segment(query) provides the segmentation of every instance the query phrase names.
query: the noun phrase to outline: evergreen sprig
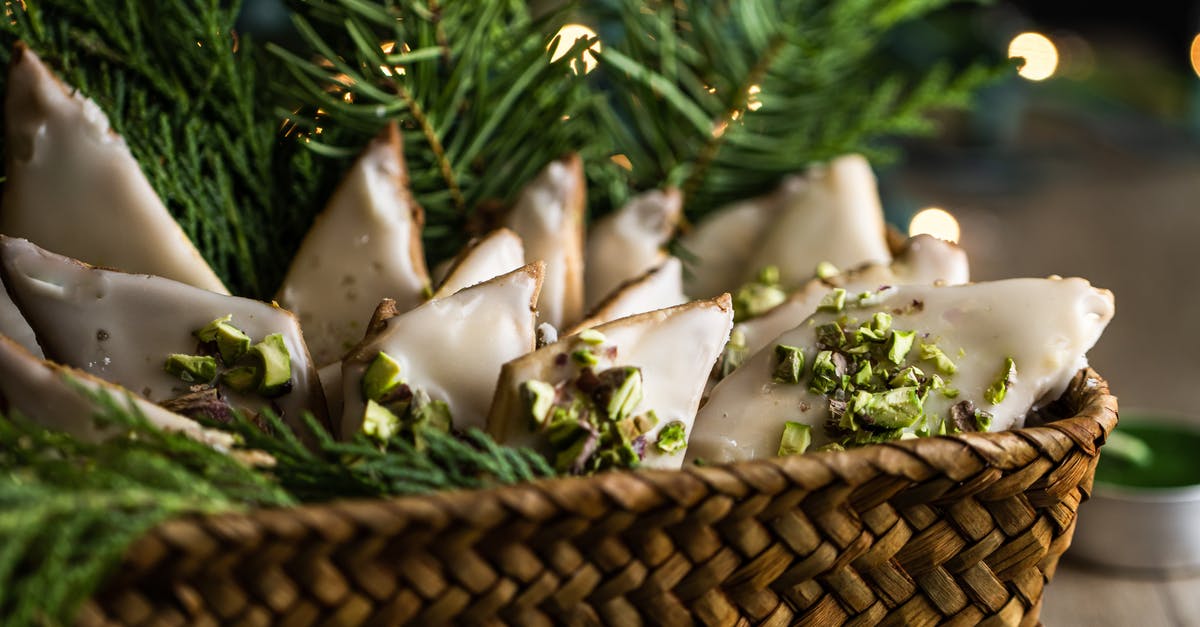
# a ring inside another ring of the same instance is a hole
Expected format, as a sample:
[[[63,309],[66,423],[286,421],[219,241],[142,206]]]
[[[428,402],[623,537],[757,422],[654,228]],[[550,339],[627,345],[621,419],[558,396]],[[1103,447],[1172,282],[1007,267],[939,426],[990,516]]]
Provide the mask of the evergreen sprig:
[[[92,395],[100,409],[94,419],[117,433],[113,438],[95,445],[42,427],[16,414],[0,418],[0,616],[4,625],[68,624],[77,608],[111,572],[131,542],[167,518],[184,513],[214,513],[251,505],[290,505],[296,501],[267,478],[225,454],[182,436],[162,433],[109,396],[100,391]]]
[[[317,157],[294,140],[281,140],[275,100],[267,83],[277,62],[246,37],[240,37],[233,29],[241,2],[209,0],[174,0],[167,2],[131,0],[5,0],[6,19],[0,19],[0,61],[7,62],[15,42],[23,41],[51,65],[63,80],[97,102],[126,142],[158,195],[233,293],[270,299],[302,235],[346,166],[344,160]]]
[[[784,176],[843,153],[860,152],[876,158],[884,154],[878,142],[883,137],[926,133],[933,128],[926,115],[934,108],[966,106],[973,91],[996,73],[986,65],[974,65],[957,72],[942,64],[917,77],[895,72],[877,54],[878,45],[895,26],[947,4],[953,0],[793,0],[608,0],[588,4],[592,19],[598,25],[604,45],[593,80],[604,88],[605,105],[595,109],[599,134],[610,137],[632,167],[627,170],[606,161],[592,164],[591,178],[609,182],[601,189],[621,191],[613,179],[624,179],[632,189],[647,189],[669,183],[685,190],[687,216],[694,219],[723,204],[766,192]]]
[[[275,46],[271,50],[288,64],[289,74],[279,82],[281,91],[308,108],[286,113],[292,122],[313,132],[307,145],[325,154],[348,155],[357,152],[368,136],[378,131],[383,121],[392,118],[401,124],[413,192],[427,214],[424,238],[433,260],[451,256],[466,239],[468,223],[482,205],[509,201],[545,164],[571,150],[588,150],[595,139],[583,125],[564,123],[589,108],[593,99],[582,80],[571,71],[570,63],[586,46],[580,41],[574,54],[552,61],[548,46],[562,21],[558,13],[535,19],[524,0],[426,2],[409,0],[302,0],[294,3],[295,25],[308,49],[298,52]]]

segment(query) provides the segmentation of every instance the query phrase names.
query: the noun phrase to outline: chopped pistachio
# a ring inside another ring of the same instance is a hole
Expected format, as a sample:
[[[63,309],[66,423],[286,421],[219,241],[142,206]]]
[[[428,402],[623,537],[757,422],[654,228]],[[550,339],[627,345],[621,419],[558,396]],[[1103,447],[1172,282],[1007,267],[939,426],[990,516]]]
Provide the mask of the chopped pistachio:
[[[180,354],[170,354],[167,359],[164,366],[165,371],[175,376],[186,382],[193,383],[209,383],[216,377],[217,365],[215,358],[208,356],[203,356]]]
[[[919,345],[919,359],[933,362],[937,370],[945,375],[954,374],[957,370],[957,366],[942,350],[938,345],[921,342]]]
[[[897,331],[892,332],[889,338],[888,345],[888,359],[893,363],[898,365],[902,364],[912,347],[916,337],[916,331]]]
[[[974,416],[976,431],[985,432],[989,430],[992,422],[993,416],[991,413],[983,410],[976,410]]]
[[[231,364],[247,352],[251,344],[251,338],[236,327],[231,324],[232,314],[214,320],[204,327],[195,332],[195,336],[202,342],[211,342],[215,343],[224,363]]]
[[[721,356],[716,373],[718,380],[723,379],[741,366],[748,354],[744,332],[740,328],[735,328],[732,332],[729,340],[726,344]]]
[[[841,273],[840,271],[833,263],[826,261],[822,261],[817,264],[815,271],[815,275],[822,280],[831,278]]]
[[[593,366],[598,365],[599,361],[596,355],[592,350],[585,348],[574,350],[571,354],[572,359],[577,363],[583,366]]]
[[[561,473],[582,474],[588,461],[598,449],[600,444],[600,437],[598,433],[584,426],[580,423],[576,423],[576,429],[572,433],[573,437],[565,442],[566,445],[558,449],[554,462],[555,469]]]
[[[867,418],[873,423],[882,427],[893,429],[897,429],[911,426],[919,418],[923,415],[923,404],[916,387],[901,387],[879,393],[871,394],[869,398],[861,401],[856,397],[853,405],[856,413]]]
[[[780,272],[778,267],[774,265],[767,265],[760,270],[757,277],[757,282],[766,285],[775,285],[779,283],[780,279]]]
[[[887,340],[892,323],[892,316],[885,312],[876,312],[869,323],[860,326],[856,333],[856,335],[860,342],[865,339],[876,342],[882,342]]]
[[[840,376],[833,358],[834,352],[826,350],[818,353],[814,360],[812,368],[812,377],[809,387],[810,391],[820,394],[826,394],[834,390],[837,386]]]
[[[924,372],[915,366],[909,366],[902,369],[898,372],[890,379],[889,384],[893,387],[912,387],[919,386],[922,382],[924,378]]]
[[[410,415],[415,427],[428,428],[443,432],[449,432],[452,427],[452,416],[448,404],[442,400],[433,400],[422,390],[418,390],[414,395],[410,409]]]
[[[836,442],[831,442],[815,448],[813,452],[840,452],[845,451],[845,447],[841,444]]]
[[[547,421],[554,403],[556,392],[554,386],[546,382],[534,379],[526,381],[521,385],[520,394],[528,409],[529,416],[533,423],[535,429],[540,429]]]
[[[859,368],[854,377],[854,383],[858,386],[866,386],[870,384],[873,374],[873,369],[871,363],[868,361],[863,361],[862,365]]]
[[[816,327],[815,331],[818,344],[823,347],[830,348],[840,348],[845,344],[846,338],[845,334],[841,326],[836,322],[830,322]]]
[[[835,288],[822,297],[817,307],[817,311],[822,311],[839,312],[844,309],[846,297],[846,290],[841,288]]]
[[[395,387],[404,383],[401,373],[401,365],[392,357],[381,350],[372,361],[365,371],[361,383],[361,389],[364,399],[379,401]]]
[[[1017,374],[1015,362],[1011,357],[1007,357],[1000,375],[984,392],[985,399],[992,405],[996,405],[1002,402],[1006,395],[1007,390],[1012,386],[1015,381]]]
[[[635,367],[612,368],[600,374],[601,381],[609,386],[610,391],[604,409],[609,419],[615,421],[621,420],[631,415],[643,398],[643,383],[641,370]]]
[[[227,370],[221,374],[221,381],[234,390],[238,392],[247,392],[257,387],[260,374],[255,366],[240,366]]]
[[[594,346],[603,344],[606,338],[602,332],[589,328],[578,333],[577,337],[586,344]]]
[[[388,409],[372,400],[368,400],[364,414],[362,429],[363,433],[380,441],[389,440],[400,428],[400,419]]]
[[[650,410],[643,414],[633,418],[638,434],[644,434],[648,432],[658,425],[659,419],[655,411]]]
[[[770,283],[758,282],[748,283],[740,287],[736,292],[733,298],[733,304],[735,320],[740,322],[760,316],[787,300],[787,293],[775,282]]]
[[[811,426],[793,421],[785,422],[783,433],[778,451],[778,456],[786,456],[800,454],[804,453],[811,443]]]
[[[252,346],[248,352],[257,359],[262,373],[258,389],[259,393],[270,396],[285,392],[291,380],[291,365],[290,354],[281,334],[276,333],[267,336],[260,342]]]
[[[937,390],[943,389],[945,386],[945,381],[940,375],[936,374],[931,374],[928,381],[930,389]]]
[[[957,388],[949,387],[945,387],[940,390],[942,395],[946,398],[951,399],[957,398],[960,392]]]
[[[664,426],[660,431],[655,445],[659,452],[669,455],[674,455],[684,450],[687,444],[686,437],[686,429],[684,424],[679,421],[674,421]]]
[[[773,381],[781,383],[796,384],[800,382],[804,371],[805,359],[803,352],[799,347],[777,344],[774,349],[776,361],[776,365],[772,377]]]

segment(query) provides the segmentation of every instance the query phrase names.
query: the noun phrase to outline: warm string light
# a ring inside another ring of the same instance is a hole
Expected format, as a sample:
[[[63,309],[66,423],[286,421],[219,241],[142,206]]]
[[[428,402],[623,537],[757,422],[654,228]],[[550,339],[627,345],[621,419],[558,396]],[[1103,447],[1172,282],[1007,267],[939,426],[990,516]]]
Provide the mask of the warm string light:
[[[602,50],[602,46],[595,31],[587,26],[580,24],[566,24],[556,33],[557,41],[551,60],[552,62],[562,58],[567,54],[579,39],[595,40],[582,55],[585,74],[592,71],[598,63],[592,52],[599,54]],[[572,60],[569,65],[574,73],[579,73],[576,60]]]
[[[1200,75],[1200,34],[1197,34],[1191,43],[1190,50],[1190,60],[1193,71],[1198,75]]]
[[[1013,38],[1009,45],[1008,52],[1009,58],[1023,58],[1024,62],[1018,70],[1019,75],[1031,81],[1040,81],[1053,76],[1058,65],[1059,57],[1055,44],[1045,35],[1035,32],[1024,32]]]
[[[958,243],[960,236],[960,227],[958,221],[949,212],[937,207],[930,207],[921,210],[913,216],[909,226],[909,235],[913,236],[921,234],[927,234],[948,241]]]

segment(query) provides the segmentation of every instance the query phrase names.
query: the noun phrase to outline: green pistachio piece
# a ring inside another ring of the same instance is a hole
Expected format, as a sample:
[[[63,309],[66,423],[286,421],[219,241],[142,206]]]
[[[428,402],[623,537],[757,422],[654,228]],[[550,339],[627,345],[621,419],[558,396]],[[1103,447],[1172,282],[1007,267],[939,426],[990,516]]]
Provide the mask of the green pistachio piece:
[[[599,361],[596,355],[592,350],[586,348],[582,348],[572,352],[571,356],[574,361],[580,365],[588,367],[597,365]]]
[[[528,409],[529,415],[534,429],[540,429],[546,422],[550,415],[556,396],[556,391],[553,385],[539,380],[528,380],[520,386],[520,394]]]
[[[792,421],[785,422],[783,433],[778,451],[778,456],[785,456],[801,454],[805,452],[811,443],[811,427],[808,425]]]
[[[889,337],[888,346],[888,359],[893,363],[898,365],[902,364],[912,347],[916,337],[916,332],[911,330],[909,331],[893,331]]]
[[[772,283],[757,282],[747,283],[738,289],[733,298],[733,304],[735,320],[739,322],[758,317],[782,303],[787,299],[787,292],[778,286],[777,281]]]
[[[363,433],[382,442],[388,440],[400,429],[400,419],[388,409],[372,400],[368,400],[365,409],[362,428]]]
[[[799,384],[804,371],[805,359],[802,349],[798,347],[779,344],[774,348],[776,363],[772,378],[776,382],[790,384]]]
[[[831,442],[814,449],[814,452],[840,452],[845,451],[845,447],[841,444],[836,442]]]
[[[290,354],[281,334],[276,333],[267,336],[260,342],[254,345],[249,349],[248,353],[257,360],[262,374],[258,388],[259,393],[269,396],[277,395],[286,391],[291,379],[291,365]]]
[[[846,297],[846,290],[841,288],[835,288],[823,296],[817,307],[817,311],[841,312],[844,309]]]
[[[931,374],[928,381],[930,389],[937,390],[943,389],[945,386],[945,381],[940,375],[936,374]]]
[[[814,393],[821,394],[827,394],[835,389],[840,381],[841,376],[834,361],[834,355],[832,351],[825,350],[818,353],[814,360],[812,368],[812,378],[809,385],[809,390]]]
[[[861,399],[856,396],[853,405],[856,414],[867,418],[876,425],[890,429],[898,429],[911,426],[923,415],[923,403],[916,387],[901,387],[879,393],[871,394],[869,398]]]
[[[719,366],[717,373],[718,380],[723,379],[741,366],[748,354],[748,349],[745,343],[745,334],[741,329],[735,328],[732,332],[730,338],[725,347],[719,362]]]
[[[633,418],[635,428],[638,435],[647,433],[659,424],[659,419],[657,415],[653,410],[649,410],[645,414],[639,415]]]
[[[854,383],[858,386],[866,386],[870,384],[873,374],[873,369],[870,362],[864,360],[854,376]]]
[[[951,399],[957,398],[960,392],[957,388],[949,387],[945,387],[940,390],[942,395],[946,398]]]
[[[423,390],[418,390],[414,395],[410,409],[410,417],[415,427],[429,428],[442,432],[449,432],[452,427],[452,416],[448,404],[442,400],[431,400]]]
[[[613,388],[605,406],[605,410],[610,420],[616,421],[621,420],[631,415],[643,398],[643,383],[641,369],[634,367],[625,367],[607,370],[601,374],[601,380],[605,382],[612,380],[617,382]]]
[[[606,338],[602,332],[590,328],[582,331],[577,334],[578,339],[589,345],[596,346],[604,343]]]
[[[778,267],[774,265],[767,265],[760,270],[757,277],[757,282],[764,285],[777,285],[780,280],[780,272]]]
[[[815,275],[822,280],[828,279],[840,274],[840,270],[833,264],[827,261],[822,261],[817,264],[815,271]]]
[[[258,368],[251,366],[239,366],[226,371],[221,374],[221,381],[232,389],[238,392],[249,392],[257,387],[260,374]]]
[[[247,352],[251,344],[251,338],[229,322],[233,319],[231,314],[222,318],[216,319],[193,334],[202,342],[214,342],[225,364],[231,364]]]
[[[679,421],[674,421],[664,426],[660,431],[655,445],[659,452],[669,455],[673,455],[682,452],[685,448],[687,444],[686,437],[686,429],[683,423]]]
[[[889,385],[893,387],[912,387],[919,386],[922,382],[925,375],[920,369],[914,366],[909,366],[902,369],[894,376],[889,380]]]
[[[815,331],[818,344],[824,347],[831,348],[840,348],[845,344],[846,338],[845,334],[841,326],[835,322],[830,322],[816,327]]]
[[[876,312],[869,322],[859,327],[856,333],[860,342],[865,339],[876,342],[882,342],[888,339],[888,335],[892,324],[892,316],[885,312]]]
[[[992,405],[996,405],[1003,401],[1006,395],[1007,390],[1014,384],[1017,374],[1015,362],[1010,356],[1005,359],[1004,367],[998,379],[991,384],[984,392],[985,399]]]
[[[989,412],[982,410],[976,410],[974,414],[974,419],[976,431],[985,432],[989,430],[994,416]]]
[[[380,351],[372,361],[365,371],[361,383],[361,389],[364,399],[380,401],[392,390],[405,382],[401,376],[401,366],[396,360],[385,352]]]
[[[924,361],[929,361],[933,362],[937,370],[943,374],[954,374],[957,370],[956,364],[935,344],[929,344],[922,342],[919,345],[919,358]]]
[[[209,383],[216,377],[217,365],[215,358],[211,356],[203,356],[180,354],[170,354],[165,362],[164,369],[170,374],[186,382],[193,383]]]

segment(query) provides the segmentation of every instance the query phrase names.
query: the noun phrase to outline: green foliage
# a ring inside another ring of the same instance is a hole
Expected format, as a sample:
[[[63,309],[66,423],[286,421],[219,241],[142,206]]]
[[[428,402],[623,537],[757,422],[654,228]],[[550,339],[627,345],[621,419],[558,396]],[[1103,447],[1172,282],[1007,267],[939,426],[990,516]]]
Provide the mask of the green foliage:
[[[14,43],[23,41],[51,65],[63,80],[97,102],[126,141],[159,196],[233,292],[268,299],[279,283],[298,242],[344,168],[344,160],[317,158],[294,139],[280,140],[278,120],[268,84],[277,63],[246,38],[239,38],[232,29],[241,3],[210,0],[21,0],[4,3],[9,19],[0,20],[0,61],[7,62]]]
[[[965,107],[973,90],[996,73],[980,64],[957,72],[942,64],[917,77],[895,72],[876,55],[879,43],[894,26],[947,4],[953,0],[795,0],[786,2],[733,0],[606,0],[588,4],[593,18],[606,36],[595,81],[604,86],[605,106],[596,108],[598,134],[612,138],[614,151],[626,155],[633,167],[628,171],[608,162],[593,163],[589,173],[619,204],[620,178],[637,190],[672,184],[685,190],[687,214],[693,219],[723,204],[765,192],[786,175],[841,154],[858,151],[873,157],[885,156],[877,142],[883,137],[924,133],[933,129],[926,116],[933,107]]]
[[[0,615],[5,625],[68,624],[75,610],[113,568],[131,542],[164,519],[186,512],[213,513],[250,505],[290,505],[295,501],[267,478],[222,453],[187,438],[160,432],[101,392],[94,396],[101,410],[94,419],[120,433],[102,444],[92,444],[43,428],[19,416],[0,417]]]
[[[349,442],[338,442],[314,419],[307,417],[307,426],[318,442],[315,450],[305,447],[282,421],[268,415],[270,435],[245,420],[238,420],[228,427],[236,432],[248,448],[266,452],[276,460],[275,466],[265,470],[289,493],[306,502],[344,498],[418,494],[449,489],[471,489],[522,482],[555,475],[542,456],[535,451],[501,446],[480,430],[472,429],[459,437],[434,429],[421,430],[418,447],[399,432],[381,445],[361,434]]]
[[[552,62],[547,47],[561,22],[556,15],[535,20],[524,0],[417,2],[410,0],[302,0],[295,3],[295,23],[308,49],[301,54],[278,47],[271,48],[286,63],[291,74],[280,83],[287,96],[311,107],[290,116],[303,128],[322,130],[322,137],[312,136],[310,146],[325,154],[353,155],[386,118],[401,124],[413,193],[428,215],[424,239],[433,259],[449,257],[465,242],[467,223],[482,205],[510,200],[545,164],[569,151],[587,150],[594,139],[584,126],[563,121],[590,108],[593,99],[582,80],[569,69],[573,54]],[[322,114],[314,116],[312,106],[319,107]]]

